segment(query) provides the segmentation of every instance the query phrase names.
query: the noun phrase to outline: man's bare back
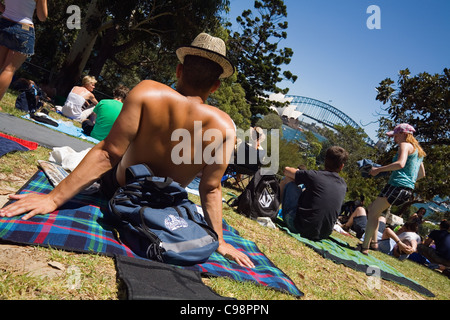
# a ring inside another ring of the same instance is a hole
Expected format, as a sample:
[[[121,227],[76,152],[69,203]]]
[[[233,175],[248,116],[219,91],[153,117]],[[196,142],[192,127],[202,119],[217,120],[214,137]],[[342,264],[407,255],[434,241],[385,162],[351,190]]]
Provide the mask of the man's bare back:
[[[125,182],[125,169],[132,165],[142,163],[146,163],[156,176],[169,176],[183,186],[187,186],[205,166],[205,162],[203,158],[201,163],[196,163],[194,156],[195,144],[201,141],[202,145],[201,152],[210,141],[203,141],[203,136],[198,132],[194,132],[194,124],[201,124],[202,133],[210,129],[215,129],[220,131],[224,140],[228,130],[228,135],[234,131],[233,123],[227,114],[214,107],[205,104],[198,98],[183,96],[168,86],[148,80],[140,83],[130,94],[133,101],[138,97],[142,106],[139,130],[120,161],[117,172],[117,180],[122,186]],[[182,141],[173,141],[172,133],[179,129],[183,129],[189,132],[192,153],[188,162],[175,165],[173,157],[178,155],[172,152],[173,148]],[[230,136],[233,147],[234,137]],[[226,170],[226,163],[221,166]]]

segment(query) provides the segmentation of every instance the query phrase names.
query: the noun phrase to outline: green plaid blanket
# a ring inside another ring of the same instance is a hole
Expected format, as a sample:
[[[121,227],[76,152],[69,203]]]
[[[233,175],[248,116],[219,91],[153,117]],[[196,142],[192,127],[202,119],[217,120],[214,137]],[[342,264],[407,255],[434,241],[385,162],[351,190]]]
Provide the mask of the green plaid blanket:
[[[356,250],[347,243],[336,238],[332,237],[318,241],[313,241],[303,237],[297,233],[293,233],[287,228],[282,220],[277,220],[277,224],[280,229],[286,232],[299,241],[303,243],[327,259],[339,264],[343,264],[348,267],[361,272],[365,272],[369,276],[378,276],[383,279],[395,282],[408,287],[426,296],[432,297],[436,296],[433,293],[416,282],[406,277],[394,268],[386,263],[370,255],[367,256]]]

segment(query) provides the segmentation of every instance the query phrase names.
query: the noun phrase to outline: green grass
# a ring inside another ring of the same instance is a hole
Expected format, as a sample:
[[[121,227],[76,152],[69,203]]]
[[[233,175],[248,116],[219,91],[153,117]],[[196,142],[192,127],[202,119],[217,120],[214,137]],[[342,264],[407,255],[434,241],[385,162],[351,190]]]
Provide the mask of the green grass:
[[[82,255],[60,251],[54,249],[38,248],[47,258],[48,262],[60,262],[62,267],[61,274],[55,277],[50,278],[44,275],[32,275],[28,273],[21,273],[14,270],[0,270],[0,299],[5,300],[106,300],[117,299],[120,294],[117,283],[113,260],[109,258],[96,255]]]
[[[368,285],[369,278],[363,273],[325,259],[308,247],[282,231],[266,228],[253,221],[238,214],[224,204],[224,217],[228,223],[238,230],[244,238],[254,241],[261,250],[273,263],[287,274],[305,295],[302,300],[397,300],[401,299],[416,300],[450,300],[450,280],[439,273],[407,260],[402,262],[379,252],[371,252],[374,256],[396,268],[399,272],[421,284],[435,294],[436,298],[427,298],[404,286],[392,282],[381,280],[381,289],[370,289]],[[53,249],[39,248],[39,253],[45,256],[46,261],[55,261],[63,265],[66,271],[75,268],[79,271],[79,286],[69,290],[68,284],[72,280],[70,272],[65,272],[60,276],[50,279],[23,273],[6,268],[0,268],[0,299],[30,299],[63,300],[80,299],[101,300],[120,299],[124,297],[123,284],[117,278],[113,259],[93,254],[79,254]],[[36,163],[38,159],[48,159],[49,150],[41,147],[31,152],[19,152],[8,154],[0,158],[0,189],[19,189],[37,170]],[[220,295],[243,300],[297,300],[293,296],[250,283],[241,283],[224,278],[208,278],[203,281]],[[7,94],[2,103],[3,112],[9,112],[21,116],[14,109],[14,95]],[[358,239],[334,233],[335,236],[354,245],[358,244]],[[224,198],[229,198],[228,192],[236,192],[236,190],[223,188]],[[199,203],[199,197],[190,196],[194,202]]]

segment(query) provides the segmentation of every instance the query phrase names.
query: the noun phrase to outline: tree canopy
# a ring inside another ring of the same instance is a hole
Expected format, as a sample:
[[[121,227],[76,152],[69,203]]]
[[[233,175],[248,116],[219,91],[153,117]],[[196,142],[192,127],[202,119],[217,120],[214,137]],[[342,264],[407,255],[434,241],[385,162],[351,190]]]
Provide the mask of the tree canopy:
[[[263,0],[254,2],[255,12],[249,9],[243,11],[241,16],[236,19],[239,26],[238,31],[231,32],[229,47],[230,58],[235,62],[238,72],[237,80],[245,91],[247,100],[250,104],[252,115],[267,114],[269,105],[267,92],[287,94],[288,89],[279,88],[277,84],[286,79],[295,82],[297,77],[289,71],[282,72],[282,66],[289,64],[293,55],[293,50],[289,48],[278,49],[279,42],[287,37],[287,8],[283,0]]]
[[[175,50],[178,46],[189,44],[198,33],[205,31],[212,33],[221,26],[221,14],[228,8],[229,0],[195,0],[187,2],[183,0],[166,1],[162,0],[147,1],[141,0],[119,1],[98,0],[88,1],[83,0],[76,2],[81,11],[81,29],[68,29],[65,21],[69,16],[64,10],[73,3],[67,0],[49,1],[49,18],[45,23],[37,24],[37,33],[36,54],[30,62],[51,71],[48,80],[56,86],[59,95],[66,96],[72,87],[79,83],[81,76],[88,73],[101,79],[98,88],[111,90],[118,84],[127,80],[126,85],[133,86],[140,80],[149,78],[169,84],[173,81],[176,62]]]

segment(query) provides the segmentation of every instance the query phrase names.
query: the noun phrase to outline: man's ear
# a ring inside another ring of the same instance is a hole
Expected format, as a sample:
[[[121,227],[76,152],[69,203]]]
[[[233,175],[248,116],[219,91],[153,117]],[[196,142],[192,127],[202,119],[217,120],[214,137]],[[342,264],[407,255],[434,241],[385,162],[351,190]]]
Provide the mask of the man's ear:
[[[183,69],[183,63],[182,65],[181,63],[177,65],[176,72],[176,76],[178,80],[179,78],[180,80],[181,76]]]
[[[219,80],[217,80],[212,87],[210,91],[212,93],[213,93],[220,87],[221,83],[221,81]]]

